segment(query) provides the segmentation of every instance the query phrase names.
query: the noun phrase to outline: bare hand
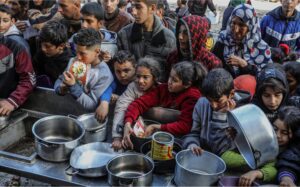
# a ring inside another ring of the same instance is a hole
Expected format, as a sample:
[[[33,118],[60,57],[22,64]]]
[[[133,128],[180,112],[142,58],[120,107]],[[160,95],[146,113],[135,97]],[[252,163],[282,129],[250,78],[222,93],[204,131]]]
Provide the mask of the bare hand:
[[[23,32],[28,28],[28,24],[27,23],[23,21],[18,21],[20,22],[16,22],[15,25],[21,32]]]
[[[115,151],[117,151],[121,149],[122,147],[122,138],[116,137],[118,138],[113,138],[112,147]]]
[[[4,99],[5,100],[0,100],[0,116],[4,116],[9,115],[12,111],[16,110],[15,109],[14,105],[13,105],[6,100]]]
[[[107,51],[101,51],[101,60],[102,60],[107,63],[107,62],[111,60],[112,57],[111,56],[109,52]]]
[[[204,150],[200,147],[196,145],[192,144],[192,145],[188,147],[192,152],[194,154],[198,156],[200,156],[203,152]]]
[[[233,99],[229,99],[225,105],[221,109],[220,108],[218,112],[227,113],[227,112],[232,110],[236,107],[236,103]]]
[[[101,123],[103,123],[105,120],[108,114],[109,110],[109,103],[106,101],[101,101],[100,105],[97,108],[95,114],[96,119]]]
[[[239,186],[251,186],[254,181],[254,180],[259,179],[261,179],[263,176],[262,172],[258,170],[252,170],[254,171],[250,171],[242,175],[239,180]]]
[[[280,187],[296,187],[295,183],[294,182],[291,178],[286,176],[287,177],[283,177],[280,182]]]
[[[237,56],[233,55],[231,55],[227,61],[228,64],[233,66],[242,67],[240,68],[246,67],[248,63],[243,59]]]
[[[73,86],[76,82],[75,78],[73,74],[67,71],[66,71],[62,74],[64,75],[64,79],[63,83],[64,83],[68,86]]]
[[[152,125],[148,125],[145,130],[144,136],[147,137],[151,136],[155,131],[160,130],[161,126],[162,125],[154,124],[150,124]]]
[[[112,94],[111,98],[111,102],[112,104],[116,103],[117,99],[118,101],[119,95],[113,94]]]
[[[133,149],[133,145],[131,141],[130,136],[133,132],[133,130],[130,123],[126,123],[124,129],[124,136],[122,141],[122,145],[124,149],[129,149],[127,148]]]

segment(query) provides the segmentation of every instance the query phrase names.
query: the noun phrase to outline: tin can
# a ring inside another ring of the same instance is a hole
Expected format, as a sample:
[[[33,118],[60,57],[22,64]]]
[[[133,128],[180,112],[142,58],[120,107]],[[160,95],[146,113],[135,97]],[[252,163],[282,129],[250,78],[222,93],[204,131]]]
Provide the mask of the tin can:
[[[151,154],[151,156],[153,160],[169,160],[173,158],[172,151],[173,151],[174,137],[172,134],[165,132],[157,132],[152,135]]]

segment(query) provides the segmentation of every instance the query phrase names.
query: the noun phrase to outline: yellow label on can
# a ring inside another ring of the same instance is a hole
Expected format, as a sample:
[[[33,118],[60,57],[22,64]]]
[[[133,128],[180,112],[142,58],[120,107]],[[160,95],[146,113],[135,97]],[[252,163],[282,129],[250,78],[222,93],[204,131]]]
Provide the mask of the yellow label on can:
[[[151,145],[151,155],[153,160],[169,160],[173,158],[172,151],[173,153],[173,141],[169,142],[171,141],[166,142],[158,141],[157,139],[153,138]],[[174,138],[172,137],[171,137],[172,139]],[[159,136],[158,134],[157,136]],[[153,137],[155,137],[154,135]]]

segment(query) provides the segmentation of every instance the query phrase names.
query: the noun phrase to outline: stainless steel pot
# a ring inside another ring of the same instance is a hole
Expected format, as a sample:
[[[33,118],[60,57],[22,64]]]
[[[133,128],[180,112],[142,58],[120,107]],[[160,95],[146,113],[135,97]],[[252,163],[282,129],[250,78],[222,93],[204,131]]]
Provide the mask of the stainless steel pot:
[[[82,140],[82,143],[86,144],[87,143],[98,142],[102,142],[106,140],[107,130],[106,126],[108,121],[108,119],[107,117],[103,123],[98,122],[96,118],[94,113],[89,113],[91,114],[84,114],[79,116],[79,117],[71,115],[67,115],[70,117],[75,118],[81,122],[82,122],[83,126],[85,129],[85,134]]]
[[[174,180],[177,186],[208,186],[215,185],[221,175],[225,172],[226,168],[225,162],[219,157],[212,153],[205,151],[199,156],[194,155],[191,150],[184,150],[177,153],[176,158],[176,162],[175,175]]]
[[[117,156],[109,161],[106,167],[108,172],[108,183],[113,186],[122,186],[126,185],[135,186],[148,186],[152,185],[154,164],[151,158],[141,154],[132,153],[128,154],[124,154]]]
[[[248,104],[228,112],[228,121],[229,125],[235,128],[237,132],[235,139],[235,143],[237,147],[249,166],[253,169],[257,168],[261,166],[267,162],[274,160],[277,156],[279,150],[277,149],[279,148],[275,132],[267,117],[261,109],[255,105],[251,104]]]
[[[177,121],[179,116],[181,113],[180,111],[172,109],[159,107],[153,107],[151,108],[143,114],[143,117],[146,119],[150,119],[158,122],[162,124],[169,123]]]
[[[130,138],[133,144],[133,150],[137,152],[140,152],[141,146],[145,143],[151,140],[152,140],[152,136],[151,136],[144,138],[140,138],[133,135],[131,135]],[[145,119],[144,120],[145,126],[153,124],[160,124],[159,122],[151,120]]]
[[[107,143],[99,142],[93,142],[95,143],[91,143],[80,146],[74,149],[71,155],[70,160],[70,167],[66,168],[66,172],[68,175],[72,175],[76,174],[87,177],[98,177],[103,176],[107,174],[106,167],[107,162],[115,156],[117,155],[117,152],[116,152],[111,148],[111,144]]]
[[[55,115],[57,116],[52,116],[43,118],[35,122],[32,128],[32,131],[35,138],[35,148],[38,155],[42,158],[49,161],[58,162],[68,160],[71,153],[73,149],[79,145],[81,139],[84,135],[85,131],[83,127],[82,128],[82,123],[75,119],[64,116]]]

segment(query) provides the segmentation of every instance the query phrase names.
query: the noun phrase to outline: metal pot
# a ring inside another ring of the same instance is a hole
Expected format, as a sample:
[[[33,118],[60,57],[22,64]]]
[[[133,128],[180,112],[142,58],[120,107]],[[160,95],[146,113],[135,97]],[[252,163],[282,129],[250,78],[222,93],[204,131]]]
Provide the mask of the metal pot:
[[[70,160],[70,167],[66,168],[66,172],[68,175],[72,175],[76,174],[87,177],[98,177],[103,176],[107,174],[106,167],[107,162],[115,156],[118,154],[112,149],[110,144],[109,143],[97,142],[93,142],[95,143],[91,143],[80,146],[74,149],[74,150],[71,155]]]
[[[154,171],[154,173],[161,174],[169,173],[173,173],[175,168],[176,163],[175,158],[176,154],[182,150],[182,141],[179,139],[175,138],[174,140],[173,149],[173,158],[169,160],[153,160],[155,166]],[[152,141],[149,141],[147,142],[141,146],[140,152],[150,157],[151,157],[151,145]]]
[[[67,115],[70,117],[75,118],[79,121],[82,122],[83,126],[85,129],[85,134],[82,140],[82,143],[86,144],[87,143],[98,142],[102,142],[106,140],[106,133],[107,135],[106,127],[108,120],[108,118],[107,117],[103,123],[98,122],[96,118],[94,113],[89,113],[91,114],[84,114],[79,116],[79,117],[71,115]]]
[[[158,122],[162,124],[169,123],[177,121],[179,116],[181,113],[180,111],[172,109],[159,107],[152,107],[144,113],[143,112],[143,117],[146,119],[150,119]]]
[[[151,158],[141,154],[132,153],[130,154],[124,154],[117,156],[109,161],[106,167],[108,172],[108,183],[112,186],[122,186],[126,185],[135,186],[149,186],[152,184],[153,176],[154,164]]]
[[[238,186],[239,178],[238,176],[224,176],[222,177],[221,177],[218,183],[218,186],[221,187],[229,187]],[[255,180],[254,182],[252,182],[251,186],[255,186],[256,187],[260,186],[259,183],[258,184]]]
[[[75,119],[64,116],[55,115],[57,116],[51,116],[43,118],[35,122],[32,128],[32,131],[35,138],[35,148],[38,155],[42,158],[49,161],[58,162],[68,160],[71,153],[73,149],[79,145],[81,139],[84,135],[85,131],[83,127],[82,128],[82,123]]]
[[[235,143],[238,149],[246,161],[250,168],[254,169],[259,167],[268,162],[274,160],[277,156],[279,148],[275,132],[267,117],[261,109],[255,105],[251,104],[248,104],[228,112],[228,121],[229,125],[236,129],[237,133],[235,139]]]
[[[215,185],[221,175],[225,172],[226,168],[225,162],[219,157],[212,153],[205,151],[199,156],[193,154],[191,150],[184,150],[177,153],[176,158],[176,162],[175,175],[174,180],[177,186],[208,186]]]
[[[151,140],[152,140],[152,136],[146,137],[147,138],[142,138],[132,135],[131,134],[130,138],[133,144],[133,150],[137,152],[140,152],[141,146],[145,143]],[[159,122],[151,120],[145,119],[144,120],[145,126],[153,124],[160,124]]]
[[[8,124],[9,122],[9,116],[0,116],[0,130],[4,129]]]

